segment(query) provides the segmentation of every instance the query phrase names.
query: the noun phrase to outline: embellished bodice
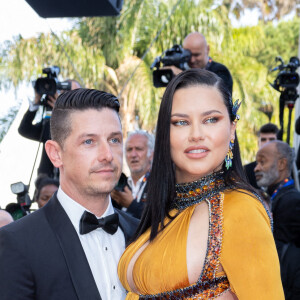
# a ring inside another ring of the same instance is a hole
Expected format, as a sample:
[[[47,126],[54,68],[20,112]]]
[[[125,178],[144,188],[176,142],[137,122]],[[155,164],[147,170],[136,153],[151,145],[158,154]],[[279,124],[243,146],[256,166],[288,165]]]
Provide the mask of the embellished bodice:
[[[172,207],[177,209],[182,210],[189,206],[199,203],[203,200],[208,199],[212,196],[217,194],[226,189],[224,178],[224,174],[223,171],[219,171],[219,172],[206,176],[196,181],[190,182],[188,183],[176,184],[175,188],[176,192],[176,196],[172,205]]]
[[[139,295],[129,291],[128,299],[211,299],[230,289],[228,278],[224,272],[218,272],[220,264],[220,257],[222,246],[222,232],[223,216],[222,211],[224,196],[222,192],[225,188],[222,172],[188,184],[182,184],[176,185],[176,197],[171,215],[176,216],[154,240],[145,248],[136,261],[133,270],[133,278],[136,288],[140,291]],[[197,204],[203,201],[207,202],[208,207],[209,217],[209,229],[207,247],[204,263],[200,277],[194,285],[189,284],[186,265],[186,253],[187,237],[190,220]],[[119,276],[121,267],[127,270],[129,261],[138,249],[149,240],[149,231],[146,231],[138,240],[127,248],[119,263]],[[121,281],[126,289],[130,291],[126,275],[122,281],[122,276],[120,276]],[[170,221],[166,219],[166,224]],[[159,281],[163,282],[158,284]]]

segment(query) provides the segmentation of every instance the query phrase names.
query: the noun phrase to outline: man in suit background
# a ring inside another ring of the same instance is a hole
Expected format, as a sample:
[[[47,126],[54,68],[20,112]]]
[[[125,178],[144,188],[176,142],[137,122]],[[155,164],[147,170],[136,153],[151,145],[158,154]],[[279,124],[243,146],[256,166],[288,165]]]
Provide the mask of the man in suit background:
[[[62,94],[58,97],[53,110],[50,124],[52,140],[48,140],[45,145],[48,156],[53,164],[60,172],[60,186],[58,190],[45,206],[37,211],[5,227],[0,230],[0,287],[2,300],[34,299],[39,300],[74,300],[124,299],[126,294],[117,276],[117,265],[126,243],[136,229],[137,220],[112,207],[110,193],[118,181],[122,165],[122,133],[119,115],[119,102],[115,96],[101,91],[88,89],[76,89]]]
[[[271,199],[271,209],[273,217],[274,231],[274,236],[279,256],[281,268],[281,275],[286,299],[291,300],[300,299],[300,281],[299,277],[300,273],[300,192],[295,188],[294,181],[291,176],[292,167],[295,157],[294,151],[287,143],[276,140],[267,143],[261,147],[257,154],[256,159],[257,164],[255,168],[255,172],[257,183],[260,187],[267,187],[267,191]]]
[[[147,181],[149,176],[152,163],[154,147],[154,136],[146,131],[142,130],[136,130],[128,133],[125,145],[125,153],[126,161],[130,171],[130,175],[127,179],[127,184],[122,191],[118,190],[114,190],[112,193],[112,197],[123,210],[136,218],[141,218],[142,213],[146,199],[147,187]]]
[[[258,147],[259,149],[265,144],[271,141],[277,140],[277,135],[279,131],[278,127],[275,124],[271,123],[267,123],[262,126],[261,126],[259,131],[258,134]],[[254,187],[258,189],[260,188],[257,184],[254,170],[256,166],[256,161],[254,161],[250,163],[245,165],[244,168],[247,177],[250,184]]]

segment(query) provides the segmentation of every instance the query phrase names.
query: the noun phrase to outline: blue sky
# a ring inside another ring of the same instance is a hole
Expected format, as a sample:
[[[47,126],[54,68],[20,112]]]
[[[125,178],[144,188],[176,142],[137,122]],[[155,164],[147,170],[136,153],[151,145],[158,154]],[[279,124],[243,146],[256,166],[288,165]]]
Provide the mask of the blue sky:
[[[0,44],[7,40],[12,40],[14,36],[18,36],[20,34],[25,38],[36,36],[41,32],[50,32],[51,28],[55,32],[66,30],[72,27],[71,19],[65,18],[59,18],[45,19],[38,16],[38,15],[25,0],[0,0]],[[29,85],[28,89],[23,85],[16,95],[13,89],[7,91],[3,90],[0,90],[0,117],[6,114],[10,107],[16,105],[20,98],[22,99],[32,97],[32,89]]]
[[[54,32],[70,28],[72,24],[68,18],[59,18],[45,19],[38,16],[38,15],[30,6],[25,0],[2,0],[0,3],[0,44],[5,40],[11,40],[13,36],[20,34],[25,38],[36,36],[40,32],[49,32],[51,28]]]
[[[39,17],[38,15],[25,0],[0,0],[0,44],[7,40],[12,40],[14,36],[21,35],[25,38],[36,36],[41,32],[50,32],[51,30],[57,33],[61,31],[66,30],[72,27],[72,19],[64,18],[51,18],[47,19]],[[16,98],[20,97],[14,94],[14,90],[6,91],[0,90],[0,99],[2,99],[0,107],[0,116],[6,113],[9,107],[15,105]],[[254,12],[247,11],[242,21],[238,23],[234,20],[232,20],[234,26],[237,26],[241,24],[246,25],[255,25],[257,22],[257,12],[253,11]],[[29,97],[28,93],[31,93],[31,87],[29,87],[29,92],[28,92],[23,89],[18,93],[23,98],[28,98]]]

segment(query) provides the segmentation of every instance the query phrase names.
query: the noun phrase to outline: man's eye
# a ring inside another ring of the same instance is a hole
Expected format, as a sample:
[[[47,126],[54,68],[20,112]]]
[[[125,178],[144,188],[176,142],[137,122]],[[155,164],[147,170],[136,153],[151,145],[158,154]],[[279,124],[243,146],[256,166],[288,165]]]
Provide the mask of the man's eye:
[[[112,137],[111,142],[115,144],[117,143],[121,143],[121,139],[119,138],[113,138]]]
[[[207,119],[206,118],[205,123],[216,123],[218,120],[218,118],[214,117],[212,117]]]
[[[94,142],[90,139],[87,140],[86,141],[85,139],[84,144],[90,145]]]
[[[171,123],[174,124],[176,126],[183,126],[188,124],[188,122],[184,120],[178,120],[180,121],[175,121]]]

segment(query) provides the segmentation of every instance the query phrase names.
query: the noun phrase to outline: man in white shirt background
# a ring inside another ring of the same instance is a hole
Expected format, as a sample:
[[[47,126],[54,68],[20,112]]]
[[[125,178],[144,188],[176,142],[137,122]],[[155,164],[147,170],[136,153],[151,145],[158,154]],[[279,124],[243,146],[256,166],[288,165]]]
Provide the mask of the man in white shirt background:
[[[147,194],[147,181],[149,176],[152,163],[154,147],[154,136],[146,131],[144,130],[137,130],[128,133],[128,136],[125,145],[125,154],[128,167],[130,171],[130,175],[127,179],[127,185],[121,190],[114,190],[111,195],[116,204],[128,213],[136,218],[140,218],[143,210]]]
[[[29,215],[0,229],[0,287],[2,300],[25,300],[29,299],[42,300],[75,300],[125,299],[126,292],[119,281],[117,273],[117,264],[126,244],[135,231],[138,221],[123,212],[113,208],[110,197],[110,193],[118,181],[121,173],[123,151],[122,130],[118,113],[120,104],[115,96],[101,91],[88,89],[78,89],[60,94],[55,104],[50,122],[52,140],[46,141],[46,151],[52,163],[60,172],[60,188],[44,207]]]

